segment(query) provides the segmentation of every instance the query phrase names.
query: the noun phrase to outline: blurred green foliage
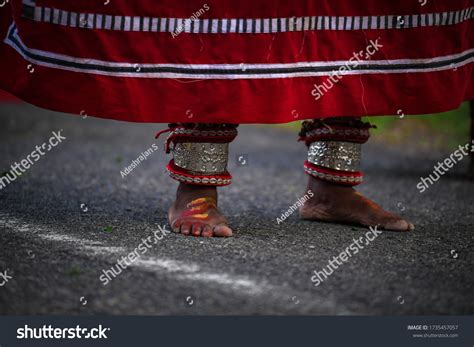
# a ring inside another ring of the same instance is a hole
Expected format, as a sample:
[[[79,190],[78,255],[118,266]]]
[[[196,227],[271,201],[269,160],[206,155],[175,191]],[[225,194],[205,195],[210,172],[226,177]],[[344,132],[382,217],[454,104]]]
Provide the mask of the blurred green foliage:
[[[470,138],[470,103],[465,101],[458,109],[443,113],[411,116],[405,115],[402,119],[399,115],[388,116],[365,117],[364,120],[369,121],[378,127],[374,133],[378,139],[383,138],[389,143],[400,143],[417,141],[421,146],[434,146],[445,149],[454,149],[460,144],[467,143]],[[299,121],[277,126],[297,131],[299,131],[301,122]]]
[[[469,139],[470,129],[470,104],[468,102],[462,104],[460,108],[450,111],[444,113],[412,116],[405,116],[403,119],[407,121],[407,126],[415,127],[421,125],[436,137],[440,137],[446,140],[445,147],[453,148],[457,147],[459,144],[464,143]],[[371,123],[376,125],[380,133],[393,131],[392,130],[397,127],[396,123],[402,120],[397,116],[389,117],[385,116],[379,117],[370,117]]]

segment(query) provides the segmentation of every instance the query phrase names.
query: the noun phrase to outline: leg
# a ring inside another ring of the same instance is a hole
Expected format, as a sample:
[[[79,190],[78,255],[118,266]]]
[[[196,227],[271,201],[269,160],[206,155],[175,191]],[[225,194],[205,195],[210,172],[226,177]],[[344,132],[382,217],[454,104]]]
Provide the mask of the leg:
[[[187,124],[185,125],[172,125],[172,131],[167,140],[167,152],[172,151],[174,159],[168,164],[167,169],[171,177],[180,181],[176,196],[176,200],[168,212],[168,219],[173,231],[188,235],[210,237],[214,236],[227,237],[232,236],[232,230],[227,226],[227,221],[217,207],[218,200],[217,187],[231,184],[231,177],[226,169],[228,157],[228,144],[234,139],[237,134],[236,126],[224,125]]]
[[[370,125],[357,119],[333,118],[323,121],[304,122],[300,138],[309,146],[308,159],[305,165],[305,170],[309,175],[307,189],[313,192],[314,196],[300,208],[300,215],[302,219],[354,224],[366,226],[374,226],[378,225],[385,230],[402,231],[413,231],[414,226],[397,215],[388,212],[356,191],[353,187],[362,182],[363,176],[359,169],[361,145],[368,140]]]

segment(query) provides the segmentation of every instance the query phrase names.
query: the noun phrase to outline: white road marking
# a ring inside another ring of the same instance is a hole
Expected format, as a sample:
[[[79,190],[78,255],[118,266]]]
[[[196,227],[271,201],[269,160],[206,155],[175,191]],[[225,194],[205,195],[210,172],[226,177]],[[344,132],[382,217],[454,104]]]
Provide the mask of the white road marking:
[[[269,290],[275,290],[274,287],[266,283],[260,282],[260,283],[243,276],[233,276],[223,273],[215,273],[202,270],[198,264],[194,263],[187,263],[170,259],[156,258],[147,258],[143,259],[139,259],[131,266],[136,266],[146,270],[157,271],[163,270],[170,273],[174,273],[177,278],[190,281],[196,281],[208,283],[212,283],[227,287],[240,293],[244,292],[253,295],[259,295],[264,293]]]
[[[203,282],[210,284],[215,284],[226,287],[226,289],[254,295],[259,295],[277,289],[267,283],[254,281],[246,276],[236,276],[224,273],[211,272],[203,270],[198,264],[186,262],[166,258],[148,257],[142,256],[134,262],[131,266],[147,271],[156,272],[161,272],[172,274],[175,278],[187,281]],[[67,244],[72,246],[79,252],[85,255],[101,256],[110,262],[110,256],[113,256],[114,262],[119,258],[127,255],[130,251],[123,247],[106,246],[103,242],[83,239],[53,231],[49,227],[33,226],[22,221],[22,220],[4,213],[0,213],[0,226],[4,226],[13,231],[21,233],[27,233],[35,237],[51,242]],[[98,273],[98,278],[102,273]]]
[[[172,275],[175,279],[190,282],[196,282],[223,287],[225,291],[233,291],[240,295],[245,294],[253,296],[268,297],[268,293],[272,293],[272,297],[282,305],[286,302],[290,305],[294,305],[291,301],[290,288],[271,284],[266,281],[256,281],[247,276],[241,276],[229,274],[222,272],[211,272],[196,263],[185,262],[173,259],[142,256],[130,265],[143,271],[157,272]],[[100,257],[108,262],[112,260],[115,264],[116,260],[128,254],[131,250],[124,247],[118,247],[107,245],[100,241],[83,239],[52,230],[51,226],[41,226],[28,224],[16,217],[0,212],[0,227],[5,227],[16,233],[27,234],[32,237],[51,242],[71,246],[78,253],[84,256],[91,256]],[[307,307],[317,307],[318,311],[328,313],[337,311],[349,315],[355,313],[327,298],[314,298],[309,294],[299,293],[300,301],[306,301]],[[97,275],[99,281],[100,271]],[[118,276],[113,280],[119,280]]]

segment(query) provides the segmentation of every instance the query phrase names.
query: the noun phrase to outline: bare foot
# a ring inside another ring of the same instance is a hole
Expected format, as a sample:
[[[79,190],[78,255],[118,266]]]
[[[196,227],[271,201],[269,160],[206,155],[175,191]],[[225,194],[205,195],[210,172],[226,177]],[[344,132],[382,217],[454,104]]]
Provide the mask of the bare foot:
[[[208,237],[218,236],[219,237],[228,237],[232,236],[232,230],[228,227],[227,219],[217,210],[217,191],[216,187],[189,185],[180,183],[177,192],[176,201],[170,209],[168,215],[168,220],[173,231],[188,235]]]
[[[382,229],[394,231],[410,231],[414,230],[414,225],[408,222],[399,216],[386,211],[374,202],[366,198],[351,187],[343,186],[329,183],[309,176],[308,189],[314,193],[314,196],[301,207],[299,212],[302,219],[351,224],[356,224],[368,227],[377,225]]]

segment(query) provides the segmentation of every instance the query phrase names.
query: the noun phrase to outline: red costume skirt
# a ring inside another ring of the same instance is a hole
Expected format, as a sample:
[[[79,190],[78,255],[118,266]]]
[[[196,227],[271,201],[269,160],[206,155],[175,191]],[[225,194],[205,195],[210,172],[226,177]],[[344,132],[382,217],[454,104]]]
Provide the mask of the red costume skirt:
[[[135,122],[278,123],[321,117],[435,113],[455,108],[465,100],[474,99],[474,0],[362,0],[358,1],[336,0],[209,0],[203,1],[149,0],[93,0],[71,1],[45,0],[0,0],[0,88],[30,103],[52,110]]]

